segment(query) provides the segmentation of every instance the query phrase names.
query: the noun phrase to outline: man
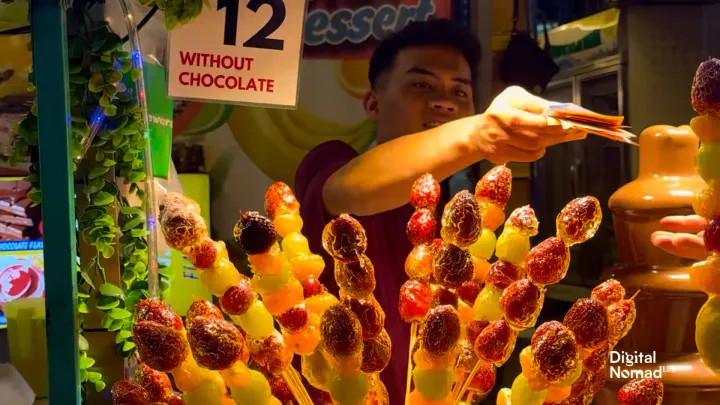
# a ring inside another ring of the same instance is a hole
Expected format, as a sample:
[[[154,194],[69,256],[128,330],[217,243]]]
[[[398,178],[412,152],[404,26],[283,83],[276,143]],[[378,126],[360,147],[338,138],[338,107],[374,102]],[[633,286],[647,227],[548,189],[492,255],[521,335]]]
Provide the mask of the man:
[[[408,203],[411,184],[423,174],[429,172],[439,181],[483,159],[496,163],[535,161],[544,155],[546,146],[569,140],[561,128],[548,125],[547,119],[539,114],[548,103],[518,88],[510,88],[498,97],[484,114],[476,115],[473,100],[473,86],[480,57],[480,45],[467,30],[446,20],[413,23],[382,41],[377,47],[370,61],[369,76],[371,90],[364,100],[365,111],[375,124],[378,146],[360,155],[348,145],[338,141],[332,141],[318,146],[306,156],[296,173],[296,192],[301,204],[301,212],[312,251],[324,253],[321,244],[322,229],[329,219],[342,213],[350,213],[360,220],[368,236],[368,255],[374,264],[377,283],[375,295],[386,314],[385,326],[393,342],[391,363],[381,376],[389,392],[391,404],[401,404],[404,398],[410,327],[401,320],[397,311],[399,290],[407,278],[404,272],[404,262],[412,247],[404,232],[413,209]],[[337,293],[331,258],[325,254],[326,267],[322,280],[332,293]]]

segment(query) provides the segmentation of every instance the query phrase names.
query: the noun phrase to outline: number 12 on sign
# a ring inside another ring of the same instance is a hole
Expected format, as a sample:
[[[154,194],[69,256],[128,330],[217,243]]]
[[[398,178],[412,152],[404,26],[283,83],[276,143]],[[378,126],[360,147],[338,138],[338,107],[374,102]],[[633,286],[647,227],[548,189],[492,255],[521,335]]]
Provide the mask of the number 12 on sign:
[[[283,0],[250,0],[245,7],[257,13],[261,6],[268,5],[272,7],[272,13],[270,17],[260,30],[243,43],[244,47],[283,51],[284,47],[284,41],[280,39],[273,39],[269,38],[277,29],[281,27],[286,17],[286,8]],[[225,45],[236,46],[239,12],[240,0],[218,0],[218,11],[225,9],[224,40]]]

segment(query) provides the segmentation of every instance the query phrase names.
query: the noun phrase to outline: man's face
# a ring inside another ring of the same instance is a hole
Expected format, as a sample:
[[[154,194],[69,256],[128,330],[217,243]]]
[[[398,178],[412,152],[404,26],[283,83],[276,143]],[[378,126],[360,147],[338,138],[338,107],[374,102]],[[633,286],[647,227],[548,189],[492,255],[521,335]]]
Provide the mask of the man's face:
[[[462,53],[455,49],[440,46],[407,47],[398,53],[392,70],[383,73],[376,84],[376,89],[369,94],[365,101],[365,107],[368,114],[376,123],[377,142],[382,143],[406,135],[423,131],[453,120],[475,114],[470,69]]]

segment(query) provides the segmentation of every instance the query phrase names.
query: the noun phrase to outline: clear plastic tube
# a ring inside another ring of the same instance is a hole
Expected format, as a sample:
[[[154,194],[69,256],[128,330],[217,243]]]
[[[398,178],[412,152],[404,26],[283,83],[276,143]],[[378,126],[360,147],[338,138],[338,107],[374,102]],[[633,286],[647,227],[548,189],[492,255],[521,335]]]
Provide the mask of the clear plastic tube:
[[[139,74],[135,83],[138,101],[141,109],[145,130],[144,136],[148,142],[144,148],[143,155],[146,176],[144,184],[145,196],[145,208],[147,221],[148,239],[148,280],[150,296],[155,299],[159,299],[157,248],[157,213],[151,148],[149,140],[149,122],[143,68],[143,55],[133,12],[132,5],[129,0],[120,0],[120,2],[125,19],[131,51],[132,69],[138,69]]]

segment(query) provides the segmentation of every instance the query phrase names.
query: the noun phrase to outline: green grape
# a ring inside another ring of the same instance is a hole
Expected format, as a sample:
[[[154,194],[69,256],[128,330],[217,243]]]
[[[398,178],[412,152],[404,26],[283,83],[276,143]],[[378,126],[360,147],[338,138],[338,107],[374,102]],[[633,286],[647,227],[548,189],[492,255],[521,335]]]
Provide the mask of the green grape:
[[[232,392],[232,397],[237,405],[264,405],[268,404],[272,395],[270,386],[266,378],[259,372],[254,370],[250,370],[250,381],[245,385],[241,387],[233,387]]]
[[[707,366],[716,373],[720,374],[720,345],[718,345],[718,336],[720,336],[720,296],[712,295],[708,300],[701,308],[696,319],[696,329],[695,336],[696,342],[701,358],[705,364]]]
[[[350,374],[344,375],[337,373],[332,376],[328,385],[329,392],[335,404],[340,405],[360,405],[364,404],[369,391],[368,377],[362,371],[358,370]]]
[[[481,235],[478,239],[474,244],[470,246],[469,250],[473,257],[481,258],[487,260],[491,258],[494,252],[497,239],[495,233],[491,230],[487,228],[483,228]]]
[[[703,143],[700,148],[695,158],[695,163],[698,169],[699,175],[707,182],[716,179],[720,179],[720,142],[714,142],[712,143]]]
[[[302,356],[301,363],[302,374],[308,381],[314,387],[324,391],[327,391],[329,364],[321,350],[317,350],[308,356]]]
[[[309,248],[308,241],[300,232],[295,232],[288,235],[282,241],[281,246],[283,251],[290,260],[302,254],[309,254],[310,252]]]
[[[491,285],[486,285],[477,297],[473,306],[474,316],[474,320],[484,320],[490,322],[502,319],[503,317],[503,313],[500,304],[500,299],[503,291]]]
[[[261,301],[255,301],[244,314],[237,316],[231,316],[232,319],[251,337],[259,338],[271,335],[274,330],[273,318]]]
[[[522,263],[530,249],[530,239],[519,232],[511,228],[505,228],[498,239],[496,245],[496,256],[500,259],[517,265]]]
[[[417,391],[426,399],[430,401],[437,401],[446,398],[452,389],[454,378],[452,370],[448,369],[424,370],[417,368],[413,371],[413,380]]]
[[[530,388],[529,383],[525,376],[521,373],[513,382],[511,390],[511,404],[534,405],[542,405],[547,395],[547,389],[536,391],[534,391]]]

